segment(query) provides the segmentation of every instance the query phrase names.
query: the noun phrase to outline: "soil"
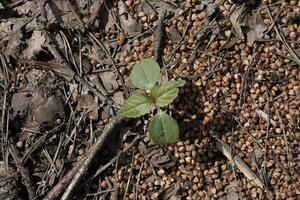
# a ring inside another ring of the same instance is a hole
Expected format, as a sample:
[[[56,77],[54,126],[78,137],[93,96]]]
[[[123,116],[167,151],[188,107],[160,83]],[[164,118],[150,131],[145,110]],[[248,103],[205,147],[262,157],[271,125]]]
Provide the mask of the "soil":
[[[300,1],[250,0],[125,0],[112,1],[102,0],[8,0],[0,2],[0,109],[1,113],[0,199],[11,200],[17,199],[44,200],[63,199],[129,199],[196,200],[201,199],[230,200],[249,199],[300,200]],[[180,78],[187,82],[173,103],[164,109],[177,120],[180,126],[180,139],[176,144],[156,145],[148,137],[147,126],[152,114],[136,119],[126,119],[118,117],[118,112],[124,101],[132,94],[140,91],[134,88],[129,77],[132,67],[145,58],[154,58],[161,66],[161,82]]]

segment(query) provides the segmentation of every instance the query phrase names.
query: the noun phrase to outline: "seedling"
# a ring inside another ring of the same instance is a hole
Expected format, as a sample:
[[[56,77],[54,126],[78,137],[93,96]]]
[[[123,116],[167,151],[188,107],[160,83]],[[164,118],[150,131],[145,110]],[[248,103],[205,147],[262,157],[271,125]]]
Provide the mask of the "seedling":
[[[159,84],[158,85],[158,81],[160,76],[160,69],[159,64],[154,60],[149,58],[144,60],[140,63],[135,65],[131,72],[130,77],[134,86],[140,89],[144,90],[144,94],[139,94],[131,95],[124,103],[119,113],[120,116],[131,118],[135,118],[140,117],[151,112],[156,112],[155,116],[151,120],[148,126],[148,129],[150,137],[155,143],[160,144],[169,144],[174,143],[178,140],[179,136],[179,128],[176,120],[164,112],[162,108],[167,106],[172,103],[174,99],[178,96],[179,91],[179,87],[184,86],[186,82],[183,80],[172,80]]]

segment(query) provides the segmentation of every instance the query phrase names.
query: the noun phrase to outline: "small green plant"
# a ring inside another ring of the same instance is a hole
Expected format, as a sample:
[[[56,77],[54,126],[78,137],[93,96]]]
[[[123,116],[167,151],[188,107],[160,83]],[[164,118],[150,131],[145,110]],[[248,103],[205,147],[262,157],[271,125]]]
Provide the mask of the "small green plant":
[[[160,76],[160,68],[158,64],[155,60],[149,58],[144,60],[140,63],[135,65],[131,72],[130,77],[134,86],[145,91],[144,94],[138,94],[130,96],[124,103],[119,113],[120,116],[131,118],[136,118],[157,110],[156,114],[151,120],[148,126],[148,129],[150,137],[155,143],[160,144],[169,144],[174,143],[178,140],[179,136],[179,128],[176,120],[164,112],[161,108],[168,106],[177,96],[179,92],[179,87],[184,86],[186,82],[183,80],[171,80],[161,84],[157,84]]]

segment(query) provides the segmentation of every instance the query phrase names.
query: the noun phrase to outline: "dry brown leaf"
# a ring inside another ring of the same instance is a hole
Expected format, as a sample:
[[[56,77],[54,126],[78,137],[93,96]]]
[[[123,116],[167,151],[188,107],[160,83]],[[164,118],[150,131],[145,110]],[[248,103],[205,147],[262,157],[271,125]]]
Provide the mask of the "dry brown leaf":
[[[263,38],[265,31],[269,28],[264,24],[263,19],[263,18],[259,11],[261,10],[259,9],[255,10],[250,14],[247,14],[243,20],[244,24],[246,24],[246,25],[248,29],[246,32],[247,42],[253,42],[259,39]]]
[[[52,71],[65,79],[70,82],[73,78],[75,74],[75,72],[71,69],[66,67],[59,63],[55,61],[42,62],[36,61],[32,61],[32,65],[33,63],[37,68],[44,69]]]
[[[247,12],[244,5],[240,6],[236,10],[231,13],[230,18],[231,23],[236,33],[242,40],[246,39],[248,43],[249,42],[253,42],[259,39],[263,38],[265,31],[269,28],[264,24],[263,20],[263,16],[260,13],[260,9],[253,10],[252,12]]]
[[[36,55],[41,51],[43,50],[43,45],[45,44],[46,40],[46,39],[42,33],[42,31],[36,30],[38,31],[34,31],[31,37],[27,42],[27,47],[22,53],[25,59],[29,59],[35,58],[35,54]]]
[[[236,165],[239,170],[245,175],[245,177],[252,181],[254,181],[259,187],[263,189],[265,188],[264,185],[263,181],[258,177],[244,161],[236,154],[237,155],[232,155],[231,149],[229,145],[220,140],[217,140],[217,147],[229,160],[231,162],[235,165]]]
[[[72,10],[69,5],[68,1],[52,0],[54,1],[48,1],[45,7],[49,24],[60,24],[64,26],[70,26],[73,28],[79,27],[82,25],[80,20],[82,19],[80,17],[79,19],[73,11],[72,13]]]
[[[87,110],[88,112],[89,117],[94,120],[97,120],[98,118],[98,112],[99,108],[98,103],[98,99],[96,98],[94,99],[92,95],[88,94],[87,95],[83,94],[81,94],[80,96],[79,94],[78,101],[77,110],[80,111]]]
[[[241,196],[239,194],[237,182],[230,182],[229,184],[224,187],[224,191],[226,194],[226,198],[222,199],[225,200],[240,200],[241,198]]]
[[[38,123],[46,123],[53,124],[55,119],[58,117],[63,117],[64,115],[64,106],[59,98],[55,96],[51,96],[45,103],[37,107],[37,109],[35,109],[33,114],[34,120]]]
[[[233,28],[234,28],[235,31],[238,36],[242,39],[244,39],[245,38],[241,27],[241,22],[242,16],[245,11],[245,10],[244,6],[241,6],[239,7],[231,13],[230,18],[229,18]]]
[[[19,93],[14,93],[12,96],[11,103],[11,107],[13,110],[13,117],[14,117],[18,114],[25,114],[26,111],[29,107],[31,102],[31,98],[28,94],[28,92],[17,92]]]
[[[117,92],[115,92],[112,98],[113,101],[119,105],[122,105],[124,103],[124,99],[123,92],[119,91]]]
[[[105,25],[105,31],[108,31],[106,32],[110,31],[110,30],[114,25],[115,23],[114,18],[112,12],[114,11],[110,10],[109,10],[107,18],[107,21]]]
[[[229,39],[229,40],[222,48],[222,49],[226,49],[227,50],[232,48],[237,42],[240,38],[236,36],[234,37]]]
[[[105,88],[107,92],[111,93],[115,91],[119,86],[117,80],[116,80],[117,78],[115,74],[113,73],[115,72],[101,72],[103,73],[99,73],[101,74],[99,75],[104,87]]]
[[[177,7],[164,1],[158,0],[152,0],[150,1],[146,2],[148,3],[139,4],[138,9],[137,7],[138,12],[143,12],[147,15],[149,16],[158,14],[161,11],[159,10],[164,10],[166,11],[166,15],[168,15],[171,13],[173,13],[175,18],[181,13],[184,11],[180,8],[177,8]]]
[[[147,146],[142,142],[140,142],[138,148],[141,154],[144,155],[145,158],[149,160],[149,161],[154,167],[165,168],[169,168],[175,165],[176,163],[174,158],[167,154],[167,153],[161,146],[157,145],[147,145]]]
[[[37,12],[39,8],[38,7],[37,1],[26,1],[26,2],[20,5],[15,7],[13,10],[17,12],[20,16],[22,15],[31,16],[35,14],[37,13],[35,12]]]

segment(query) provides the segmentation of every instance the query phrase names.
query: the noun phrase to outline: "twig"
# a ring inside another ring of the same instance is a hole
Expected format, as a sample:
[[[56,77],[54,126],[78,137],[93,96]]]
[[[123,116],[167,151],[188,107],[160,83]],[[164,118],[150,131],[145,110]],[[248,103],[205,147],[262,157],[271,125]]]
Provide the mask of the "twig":
[[[91,91],[94,95],[98,96],[101,100],[110,105],[114,107],[116,107],[117,106],[113,106],[111,100],[109,100],[106,96],[102,95],[99,91],[91,86],[86,80],[82,78],[73,71],[71,66],[70,65],[60,53],[55,45],[47,31],[45,30],[47,18],[46,17],[45,4],[45,0],[38,0],[39,5],[41,13],[41,22],[40,22],[43,29],[42,34],[43,32],[43,34],[47,40],[47,46],[52,55],[56,58],[57,62],[58,62],[64,67],[67,72],[68,76],[73,78],[78,81],[84,86]],[[66,78],[66,76],[62,76],[59,72],[58,75],[64,78]],[[55,69],[49,68],[49,70],[51,70],[55,72]],[[113,60],[110,56],[110,58],[114,64]],[[41,65],[43,69],[44,67],[45,66]],[[116,68],[115,64],[114,67]],[[115,71],[119,72],[118,70]]]
[[[142,172],[144,166],[144,162],[143,162],[140,167],[140,168],[137,179],[134,189],[135,191],[135,200],[138,200],[138,189],[137,188],[140,181],[141,176],[141,172]]]
[[[102,42],[97,39],[93,34],[89,32],[89,36],[99,45],[109,58],[114,68],[117,73],[118,77],[120,80],[122,84],[124,84],[124,80],[119,71],[111,55]]]
[[[255,182],[260,188],[264,189],[265,187],[264,183],[262,181],[252,170],[238,155],[233,155],[232,153],[229,145],[220,140],[217,140],[217,147],[227,158],[230,161],[237,166],[240,171],[244,174],[246,178]]]
[[[127,183],[125,187],[125,191],[123,196],[123,200],[126,200],[126,198],[129,188],[132,176],[133,176],[133,172],[134,158],[134,150],[132,156],[132,161],[130,165],[130,168],[128,178]]]
[[[19,170],[24,181],[24,184],[27,190],[28,194],[30,200],[33,200],[35,196],[35,188],[28,171],[23,165],[21,162],[20,158],[18,155],[18,151],[12,141],[9,141],[9,149],[11,154],[18,169]]]
[[[118,118],[111,120],[113,121],[108,124],[107,124],[105,128],[95,144],[94,144],[86,155],[86,157],[81,158],[77,163],[62,179],[49,193],[44,199],[45,200],[51,200],[58,199],[58,198],[63,191],[65,191],[62,198],[60,199],[69,199],[74,190],[79,183],[91,163],[92,160],[94,159],[98,152],[101,148],[106,140],[107,137],[114,132],[116,127],[121,123],[122,119]],[[67,189],[66,188],[65,190],[66,186],[68,186]]]
[[[163,21],[164,23],[165,13],[166,13],[165,9],[162,9],[159,14],[158,24],[155,32],[154,33],[154,59],[161,64],[161,62],[160,62],[162,58],[161,55],[162,43],[164,35],[164,26]]]
[[[85,27],[85,25],[81,17],[76,11],[76,10],[72,4],[70,0],[67,0],[67,2],[70,8],[77,19],[80,23],[81,26],[80,29],[84,29]]]
[[[72,180],[66,189],[62,197],[61,196],[61,200],[69,200],[74,190],[77,186],[88,169],[93,159],[94,159],[98,152],[102,147],[108,136],[114,132],[117,126],[121,124],[122,119],[120,118],[115,118],[108,124],[107,124],[99,138],[98,138],[96,143],[92,146],[90,150],[87,154],[87,156],[84,160],[82,166],[77,172]]]
[[[103,3],[104,0],[97,0],[96,2],[95,0],[92,6],[93,9],[92,9],[90,18],[89,19],[87,25],[90,30],[94,24],[95,21],[101,9],[101,7]]]
[[[60,180],[48,194],[44,199],[45,200],[53,200],[58,199],[58,198],[63,191],[64,191],[66,187],[70,182],[74,176],[83,165],[85,160],[85,157],[82,157],[71,170]]]
[[[104,171],[117,160],[121,153],[124,153],[130,149],[140,138],[140,136],[136,136],[133,140],[128,146],[128,147],[124,149],[117,155],[113,158],[106,164],[104,166],[97,170],[95,174],[88,178],[87,179],[85,182],[86,183],[94,179],[95,178]],[[84,183],[83,185],[85,185]]]
[[[41,16],[40,14],[40,23],[43,28],[46,28],[47,22],[48,21],[47,18],[46,9],[45,11],[46,0],[37,0]]]
[[[60,129],[58,128],[61,128],[63,124],[61,125],[60,125],[54,128],[50,131],[46,133],[42,136],[36,141],[35,142],[35,143],[30,146],[31,147],[27,149],[25,153],[21,159],[21,163],[25,164],[27,160],[30,156],[32,153],[33,152],[44,142],[49,138],[53,136],[56,132],[57,133],[56,131]]]
[[[2,160],[3,158],[5,168],[8,169],[8,159],[9,155],[8,150],[8,138],[9,118],[9,113],[7,107],[6,108],[7,102],[9,89],[11,86],[12,81],[11,81],[9,69],[9,64],[5,55],[1,51],[0,54],[0,67],[1,65],[0,71],[3,75],[4,82],[3,89],[4,94],[3,95],[2,115],[1,116],[1,142]],[[5,118],[5,114],[8,116]],[[6,126],[5,124],[5,120],[6,118]]]
[[[294,51],[288,43],[286,39],[280,26],[279,27],[275,20],[274,19],[270,11],[269,7],[267,8],[269,16],[271,19],[272,23],[275,23],[274,28],[278,37],[280,38],[282,42],[286,47],[291,55],[295,60],[299,65],[300,63],[300,59],[296,52]]]

